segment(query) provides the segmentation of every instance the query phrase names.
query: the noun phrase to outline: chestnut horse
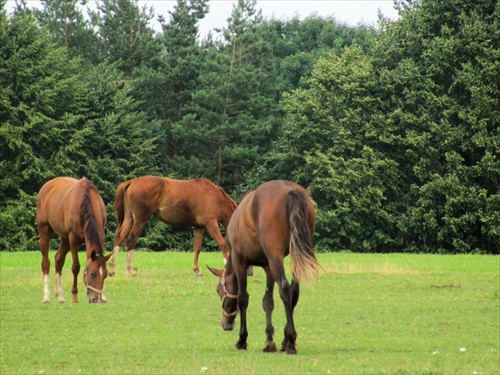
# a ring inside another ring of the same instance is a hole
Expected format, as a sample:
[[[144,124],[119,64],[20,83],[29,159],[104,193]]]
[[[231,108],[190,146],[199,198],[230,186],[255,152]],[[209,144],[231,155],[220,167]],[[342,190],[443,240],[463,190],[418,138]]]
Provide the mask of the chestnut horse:
[[[77,278],[80,270],[80,264],[78,256],[78,244],[86,243],[86,265],[84,270],[83,281],[86,287],[89,302],[107,302],[103,290],[103,284],[107,274],[106,263],[112,255],[104,256],[103,251],[105,227],[107,215],[103,201],[94,184],[86,178],[79,180],[69,177],[59,177],[47,182],[41,189],[38,195],[36,213],[37,226],[40,238],[40,250],[42,254],[42,269],[44,276],[44,292],[43,303],[50,303],[49,277],[50,263],[48,256],[50,241],[55,231],[61,238],[60,246],[55,256],[56,282],[55,292],[59,303],[65,303],[61,282],[61,275],[67,253],[71,250],[73,260],[72,269],[74,277],[72,292],[72,302],[78,302]]]
[[[203,234],[205,228],[216,242],[221,250],[225,261],[227,260],[227,253],[224,240],[219,229],[219,222],[226,228],[229,220],[237,205],[222,189],[207,179],[203,178],[188,180],[177,180],[168,178],[152,176],[144,176],[125,181],[119,185],[116,192],[115,208],[118,224],[115,234],[113,255],[110,265],[110,275],[114,275],[114,268],[117,254],[122,243],[127,239],[127,257],[126,268],[133,277],[137,273],[132,267],[132,256],[136,243],[146,224],[152,215],[166,224],[184,226],[194,226],[194,253],[193,270],[197,275],[201,276],[198,266],[198,260],[201,249]]]
[[[319,267],[311,242],[315,224],[315,208],[306,190],[293,182],[279,180],[266,182],[257,189],[246,194],[235,211],[227,228],[226,243],[230,252],[229,259],[223,271],[208,267],[214,274],[220,278],[217,290],[221,298],[223,314],[221,324],[224,330],[234,329],[236,315],[241,312],[239,339],[235,348],[242,350],[247,350],[247,331],[246,314],[249,298],[247,291],[247,268],[252,265],[262,267],[266,274],[266,290],[263,300],[263,307],[266,314],[266,340],[264,352],[275,352],[277,348],[273,340],[274,330],[272,323],[272,312],[274,308],[273,291],[275,281],[278,285],[280,296],[284,305],[287,319],[281,350],[289,354],[296,354],[296,333],[293,317],[293,312],[299,298],[299,281],[309,280],[318,275]],[[284,259],[289,253],[291,258],[292,283],[287,282],[284,266]]]

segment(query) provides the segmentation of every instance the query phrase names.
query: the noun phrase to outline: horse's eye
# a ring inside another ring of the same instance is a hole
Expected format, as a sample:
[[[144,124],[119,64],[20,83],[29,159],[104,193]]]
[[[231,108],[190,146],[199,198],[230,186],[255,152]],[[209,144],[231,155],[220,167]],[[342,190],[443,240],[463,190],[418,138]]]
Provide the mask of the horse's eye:
[[[91,277],[95,277],[96,275],[96,273],[95,272],[91,272]]]

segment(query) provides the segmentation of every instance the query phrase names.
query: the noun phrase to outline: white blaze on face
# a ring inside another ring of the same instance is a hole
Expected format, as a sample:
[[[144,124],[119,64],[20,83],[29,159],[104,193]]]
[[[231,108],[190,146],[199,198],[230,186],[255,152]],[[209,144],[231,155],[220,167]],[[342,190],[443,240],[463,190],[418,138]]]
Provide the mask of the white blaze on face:
[[[99,272],[100,272],[100,276],[103,277],[104,271],[103,272],[103,267],[100,267]]]

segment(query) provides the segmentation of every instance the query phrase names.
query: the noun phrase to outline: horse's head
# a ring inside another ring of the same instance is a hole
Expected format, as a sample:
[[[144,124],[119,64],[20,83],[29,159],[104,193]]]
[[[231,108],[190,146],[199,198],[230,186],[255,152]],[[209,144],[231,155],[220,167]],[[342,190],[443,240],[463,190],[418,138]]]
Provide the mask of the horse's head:
[[[227,269],[221,270],[215,269],[207,266],[210,271],[216,276],[219,277],[219,282],[217,286],[217,292],[221,298],[222,310],[222,316],[221,325],[224,330],[229,331],[234,329],[235,323],[235,318],[239,311],[237,299],[239,295],[229,293],[228,289],[237,294],[237,285],[235,276],[229,277],[227,276],[225,270]]]
[[[111,257],[112,253],[106,256],[97,253],[96,250],[93,250],[90,258],[87,259],[87,263],[83,275],[83,281],[87,289],[87,292],[89,303],[103,303],[107,302],[103,289],[104,281],[108,274],[107,270],[106,263]]]

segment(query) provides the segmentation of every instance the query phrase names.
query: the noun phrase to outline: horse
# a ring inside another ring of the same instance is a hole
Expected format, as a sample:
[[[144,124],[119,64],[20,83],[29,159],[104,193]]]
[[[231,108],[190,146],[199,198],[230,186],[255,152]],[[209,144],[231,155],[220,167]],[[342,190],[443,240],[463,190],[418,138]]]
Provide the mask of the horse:
[[[276,282],[286,313],[286,322],[281,350],[288,354],[296,354],[296,341],[297,335],[294,324],[293,312],[300,295],[299,282],[311,280],[319,275],[319,265],[315,256],[311,240],[314,232],[316,214],[313,204],[306,190],[298,184],[284,180],[274,180],[263,184],[255,190],[248,192],[243,198],[233,215],[227,228],[226,243],[230,253],[228,261],[223,270],[208,267],[213,274],[219,277],[217,290],[222,302],[222,318],[221,325],[224,330],[234,330],[236,315],[240,312],[240,329],[236,349],[246,350],[248,333],[246,312],[249,300],[247,289],[247,267],[252,266],[261,266],[266,274],[266,290],[263,300],[263,306],[266,316],[266,340],[263,352],[276,352],[277,348],[273,340],[274,330],[272,323],[272,312],[274,308],[273,291]],[[291,257],[292,280],[290,285],[285,275],[284,259],[289,253]]]
[[[194,226],[194,258],[192,268],[196,275],[201,276],[198,264],[199,254],[201,250],[203,234],[205,228],[218,245],[222,253],[225,263],[228,257],[224,241],[219,228],[219,222],[226,229],[230,218],[237,206],[236,202],[220,187],[205,178],[198,178],[190,180],[179,180],[162,177],[150,176],[142,176],[121,183],[117,188],[114,206],[118,224],[114,239],[113,256],[110,265],[110,275],[114,275],[114,267],[119,249],[123,242],[127,239],[127,254],[126,269],[132,277],[137,275],[136,270],[132,268],[133,251],[139,237],[143,231],[146,224],[152,215],[166,224],[182,226]]]
[[[86,264],[83,276],[83,281],[86,288],[89,303],[102,303],[107,301],[103,289],[104,280],[107,276],[106,263],[112,255],[103,256],[105,226],[107,217],[104,203],[95,185],[85,177],[79,180],[71,177],[58,177],[45,183],[38,193],[36,209],[36,219],[40,240],[39,244],[42,257],[41,265],[44,277],[44,292],[43,303],[50,303],[49,277],[50,263],[48,256],[50,240],[55,232],[62,238],[55,258],[56,282],[55,292],[59,303],[65,303],[61,282],[61,275],[67,253],[71,250],[73,262],[72,269],[74,278],[72,289],[72,302],[77,304],[78,300],[77,278],[80,271],[80,264],[78,256],[78,246],[85,242],[86,250]]]

